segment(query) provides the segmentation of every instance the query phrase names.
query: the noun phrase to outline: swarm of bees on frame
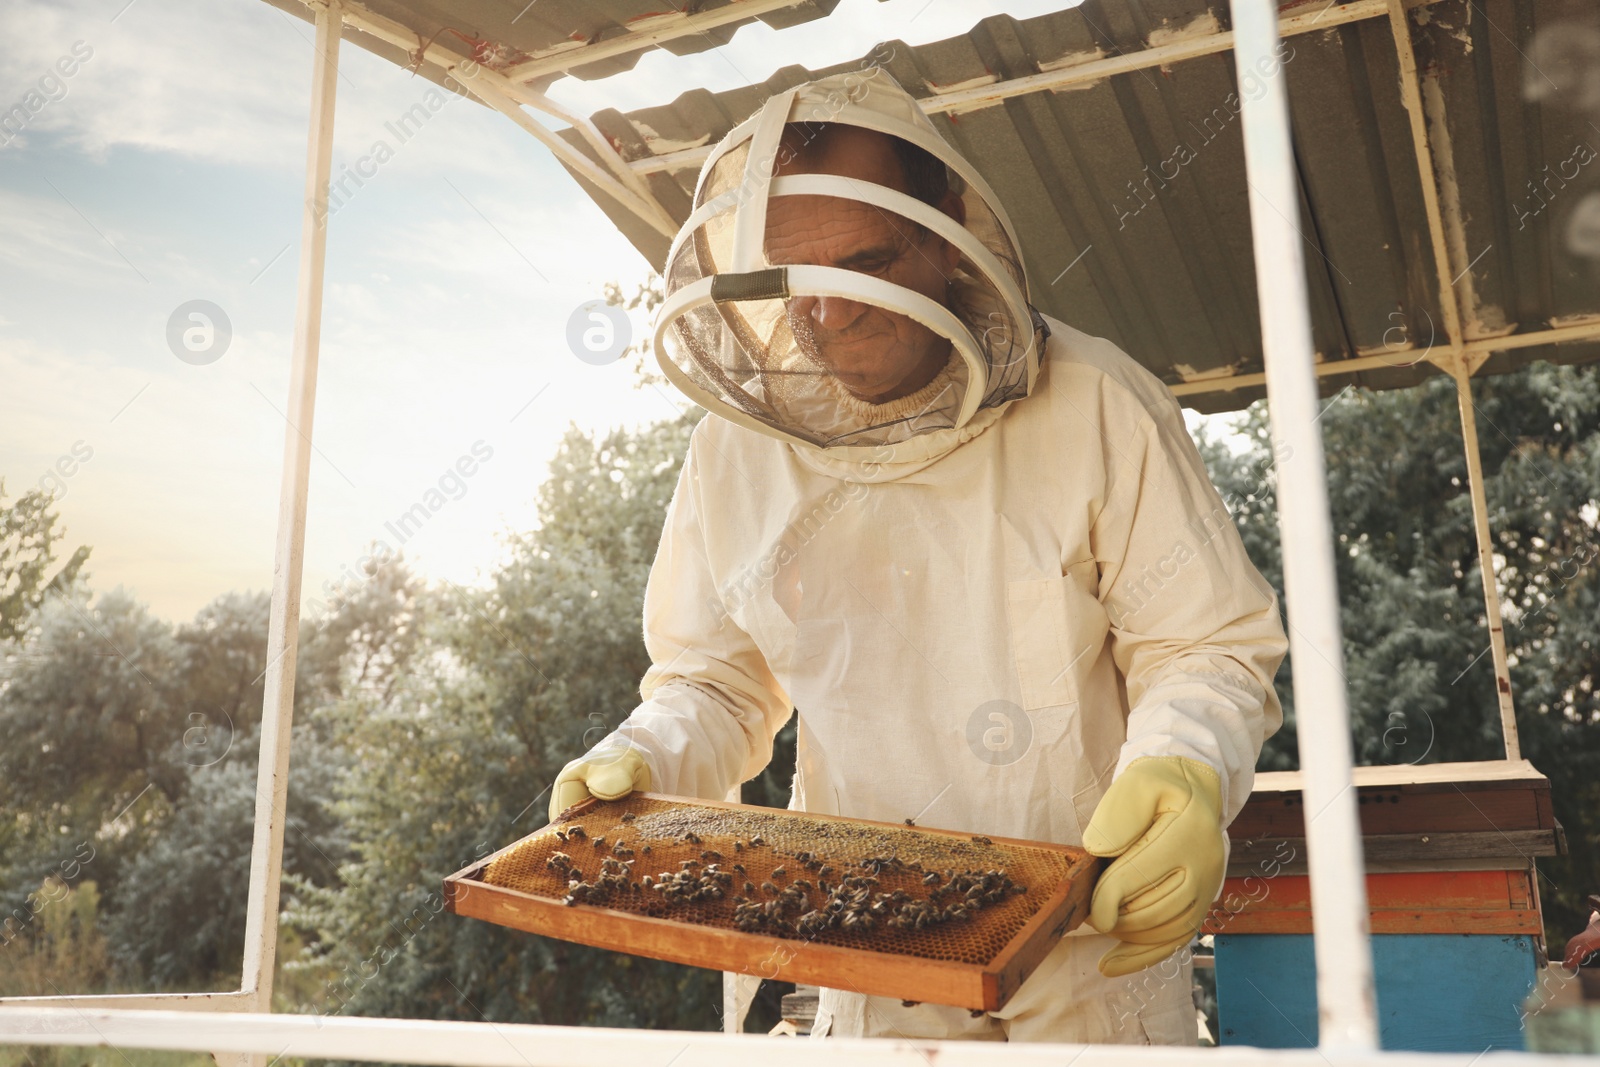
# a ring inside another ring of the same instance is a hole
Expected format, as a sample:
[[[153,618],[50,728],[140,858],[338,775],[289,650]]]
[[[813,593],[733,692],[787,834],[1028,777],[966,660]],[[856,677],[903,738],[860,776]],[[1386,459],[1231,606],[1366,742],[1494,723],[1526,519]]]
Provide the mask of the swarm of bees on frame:
[[[1027,891],[1001,870],[925,870],[920,862],[907,863],[896,856],[868,856],[849,864],[843,874],[818,854],[803,850],[793,854],[794,875],[789,874],[789,858],[771,869],[769,878],[756,885],[740,861],[724,867],[724,855],[713,848],[700,849],[696,858],[680,860],[677,870],[635,876],[635,850],[619,837],[601,860],[600,871],[590,880],[568,852],[554,852],[545,863],[547,869],[566,879],[565,905],[614,903],[626,895],[640,901],[651,895],[665,905],[702,904],[730,899],[733,925],[740,931],[810,939],[829,930],[865,934],[878,929],[914,932],[942,923],[968,921],[980,910]],[[579,825],[555,832],[559,842],[568,846],[587,840],[595,851],[605,851],[604,836],[587,837]],[[731,848],[737,856],[770,847],[759,833],[745,840],[735,839]],[[880,888],[880,877],[888,874],[898,881],[925,887],[924,896],[899,888]],[[698,848],[704,842],[689,830],[675,840]],[[989,838],[973,836],[974,843],[990,844]],[[648,855],[651,846],[644,844],[638,850]]]

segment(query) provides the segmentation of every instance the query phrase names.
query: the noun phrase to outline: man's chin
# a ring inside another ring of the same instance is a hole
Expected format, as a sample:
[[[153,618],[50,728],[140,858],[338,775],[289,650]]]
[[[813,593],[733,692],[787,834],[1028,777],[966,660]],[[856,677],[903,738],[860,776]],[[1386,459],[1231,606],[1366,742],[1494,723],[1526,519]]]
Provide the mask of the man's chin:
[[[869,404],[880,404],[889,402],[888,398],[895,392],[896,386],[892,384],[886,385],[876,380],[855,380],[842,376],[836,376],[839,382],[850,395],[856,399]]]

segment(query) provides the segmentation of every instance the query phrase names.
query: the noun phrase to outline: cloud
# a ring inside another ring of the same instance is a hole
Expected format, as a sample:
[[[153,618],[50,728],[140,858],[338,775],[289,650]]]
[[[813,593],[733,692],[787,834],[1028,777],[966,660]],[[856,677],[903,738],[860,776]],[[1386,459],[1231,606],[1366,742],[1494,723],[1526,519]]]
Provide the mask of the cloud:
[[[39,278],[79,284],[102,284],[125,281],[135,276],[116,248],[130,243],[117,227],[99,227],[99,231],[67,200],[47,188],[47,195],[41,196],[0,188],[0,217],[6,218],[6,225],[0,228],[0,269]]]
[[[100,162],[117,148],[134,148],[220,164],[298,172],[303,168],[315,32],[310,24],[258,0],[137,0],[120,14],[104,0],[12,0],[0,9],[0,31],[8,45],[0,55],[0,107],[9,108],[75,48],[91,53],[65,85],[65,95],[39,110],[11,150],[47,133]],[[479,104],[441,91],[431,81],[402,74],[392,65],[347,41],[341,47],[335,123],[335,161],[354,160],[387,132],[385,128],[430,94],[446,98],[450,108],[484,109]],[[454,172],[492,169],[492,144],[458,139],[449,145]],[[528,136],[494,115],[507,141]]]
[[[12,95],[44,73],[77,42],[92,53],[67,83],[68,95],[36,116],[34,132],[58,132],[83,151],[99,157],[115,146],[125,145],[235,163],[304,157],[305,95],[283,93],[281,73],[288,68],[306,72],[308,48],[283,25],[281,14],[260,3],[206,4],[191,0],[142,1],[116,15],[117,5],[85,0],[17,0],[6,5],[0,28],[8,44],[0,63],[0,84]]]

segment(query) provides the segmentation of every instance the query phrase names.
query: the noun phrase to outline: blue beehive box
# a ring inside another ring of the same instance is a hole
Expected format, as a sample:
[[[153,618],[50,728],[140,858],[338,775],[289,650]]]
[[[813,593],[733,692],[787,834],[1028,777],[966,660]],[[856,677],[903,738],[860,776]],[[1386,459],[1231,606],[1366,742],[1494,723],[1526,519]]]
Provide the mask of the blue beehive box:
[[[1523,760],[1355,769],[1368,872],[1367,885],[1381,1042],[1383,1049],[1465,1053],[1524,1049],[1523,1004],[1537,982],[1545,958],[1533,856],[1560,854],[1563,840],[1550,808],[1548,781]],[[1299,774],[1260,774],[1252,799],[1230,829],[1232,848],[1228,879],[1206,930],[1214,936],[1219,1043],[1274,1048],[1314,1047],[1318,1036],[1312,929]]]

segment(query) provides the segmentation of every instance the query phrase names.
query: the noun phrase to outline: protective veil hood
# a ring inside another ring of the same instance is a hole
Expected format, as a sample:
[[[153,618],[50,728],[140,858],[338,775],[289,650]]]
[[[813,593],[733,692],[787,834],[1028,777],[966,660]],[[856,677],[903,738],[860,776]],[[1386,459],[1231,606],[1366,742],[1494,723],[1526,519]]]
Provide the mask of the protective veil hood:
[[[1046,328],[1030,304],[1016,235],[985,180],[942,137],[915,101],[883,70],[874,68],[819,80],[776,95],[719,142],[700,173],[691,214],[675,239],[668,256],[664,298],[655,327],[655,352],[665,374],[689,398],[715,414],[757,432],[794,443],[820,460],[857,462],[901,451],[893,447],[922,437],[914,451],[935,456],[982,429],[1005,404],[1027,395],[1036,380]],[[829,198],[868,205],[900,240],[900,255],[921,255],[921,243],[939,237],[958,253],[953,270],[943,271],[942,299],[898,283],[894,270],[810,262],[773,264],[768,257],[767,220],[770,203],[785,196]],[[883,403],[853,391],[838,374],[844,361],[817,330],[810,312],[820,298],[843,298],[884,322],[884,313],[912,322],[934,359],[948,340],[949,360],[923,387]],[[909,193],[851,176],[823,172],[774,175],[774,170],[794,153],[793,143],[834,125],[861,127],[907,141],[943,165],[949,192],[960,198],[964,222]],[[785,141],[785,126],[800,125]]]

